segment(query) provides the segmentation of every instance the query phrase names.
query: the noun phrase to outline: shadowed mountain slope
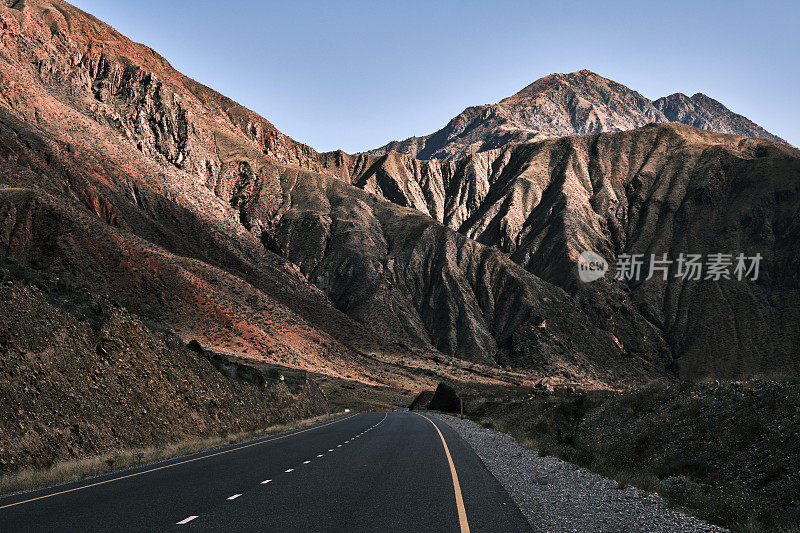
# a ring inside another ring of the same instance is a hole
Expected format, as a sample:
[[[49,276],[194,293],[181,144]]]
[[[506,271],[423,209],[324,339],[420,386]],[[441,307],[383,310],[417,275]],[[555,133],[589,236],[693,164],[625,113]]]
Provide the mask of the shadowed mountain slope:
[[[800,341],[799,254],[797,247],[800,236],[800,151],[769,141],[713,133],[677,124],[655,124],[631,131],[567,137],[505,147],[475,154],[455,162],[420,161],[394,152],[382,157],[338,154],[327,163],[352,183],[401,205],[413,207],[478,242],[498,249],[539,278],[563,289],[580,300],[585,315],[598,318],[627,351],[637,339],[654,337],[643,333],[642,323],[655,327],[684,375],[736,376],[756,372],[797,372]],[[576,263],[582,250],[596,251],[613,263],[613,258],[620,253],[665,254],[674,260],[681,254],[741,253],[764,256],[758,281],[720,280],[683,281],[673,265],[668,282],[658,277],[647,281],[580,283]]]

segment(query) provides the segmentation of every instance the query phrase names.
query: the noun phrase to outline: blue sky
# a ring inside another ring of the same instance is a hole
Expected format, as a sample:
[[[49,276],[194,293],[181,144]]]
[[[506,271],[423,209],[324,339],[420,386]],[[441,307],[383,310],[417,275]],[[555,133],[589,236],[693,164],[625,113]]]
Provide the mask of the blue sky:
[[[293,2],[184,0],[121,2],[105,0],[73,0],[74,4],[111,25],[135,41],[145,43],[167,58],[175,68],[265,116],[286,134],[321,151],[342,148],[350,153],[376,147],[391,141],[434,132],[467,106],[496,102],[550,72],[570,72],[586,68],[624,84],[652,99],[675,92],[704,92],[795,145],[800,145],[797,97],[800,80],[800,30],[800,2],[654,2],[648,6],[637,3],[551,1],[543,2],[402,1]]]

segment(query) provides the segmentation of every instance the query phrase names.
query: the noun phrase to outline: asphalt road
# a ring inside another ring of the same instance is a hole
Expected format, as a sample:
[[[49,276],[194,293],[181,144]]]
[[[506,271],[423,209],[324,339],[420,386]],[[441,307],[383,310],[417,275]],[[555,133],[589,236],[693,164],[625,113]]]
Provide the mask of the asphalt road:
[[[414,413],[362,413],[308,428],[79,482],[0,498],[0,532],[97,531],[402,531],[417,532],[480,531],[503,532],[530,531],[529,526],[512,500],[467,444],[443,422]]]

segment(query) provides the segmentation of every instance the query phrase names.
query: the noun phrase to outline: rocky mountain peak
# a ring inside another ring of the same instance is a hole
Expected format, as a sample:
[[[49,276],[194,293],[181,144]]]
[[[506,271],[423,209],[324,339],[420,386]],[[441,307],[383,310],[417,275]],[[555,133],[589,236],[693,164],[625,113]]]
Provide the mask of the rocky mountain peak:
[[[500,104],[508,104],[519,103],[527,99],[535,98],[540,94],[547,91],[570,90],[576,93],[605,92],[631,92],[628,88],[612,80],[603,77],[587,69],[583,69],[572,73],[554,73],[538,79],[515,94],[502,100]]]
[[[369,153],[384,154],[392,150],[422,159],[448,161],[459,159],[474,153],[496,148],[511,142],[531,142],[553,137],[634,129],[655,122],[677,122],[716,132],[768,139],[787,144],[784,140],[770,133],[748,119],[731,111],[721,103],[702,93],[696,93],[691,97],[678,93],[653,101],[631,88],[586,69],[570,73],[554,73],[538,79],[513,95],[503,99],[499,103],[468,108],[449,122],[445,127],[431,135],[392,142]]]

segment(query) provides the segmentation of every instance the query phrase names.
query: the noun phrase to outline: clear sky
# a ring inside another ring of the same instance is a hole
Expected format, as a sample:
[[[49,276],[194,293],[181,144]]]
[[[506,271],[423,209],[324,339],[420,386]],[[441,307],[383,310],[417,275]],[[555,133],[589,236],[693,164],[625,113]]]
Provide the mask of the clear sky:
[[[468,106],[496,102],[546,74],[588,69],[624,84],[652,99],[676,92],[707,94],[799,147],[800,127],[797,100],[800,83],[800,2],[579,2],[552,0],[546,2],[468,1],[351,1],[331,2],[231,0],[227,1],[186,0],[121,2],[114,0],[73,0],[73,4],[105,21],[135,41],[145,43],[167,58],[175,68],[265,116],[286,134],[321,151],[341,148],[351,153],[437,130]]]

